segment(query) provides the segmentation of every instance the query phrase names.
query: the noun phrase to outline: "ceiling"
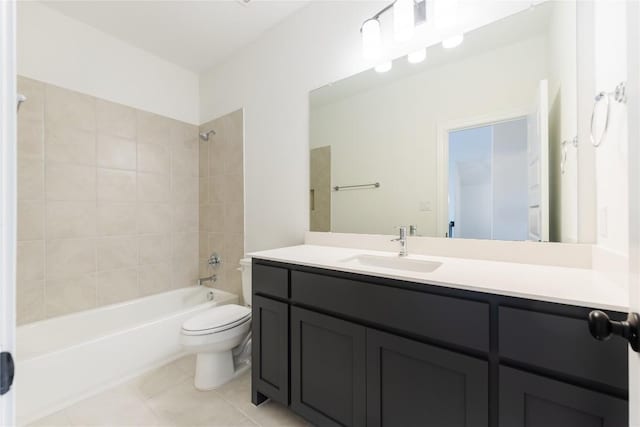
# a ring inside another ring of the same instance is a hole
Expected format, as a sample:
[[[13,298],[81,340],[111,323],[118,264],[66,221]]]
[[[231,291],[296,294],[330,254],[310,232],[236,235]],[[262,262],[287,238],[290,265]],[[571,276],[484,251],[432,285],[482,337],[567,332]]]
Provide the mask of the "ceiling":
[[[192,1],[188,0],[178,1],[126,1],[110,0],[60,1],[46,0],[44,4],[72,18],[87,24],[128,43],[152,53],[166,60],[195,72],[201,72],[210,68],[221,62],[235,51],[257,39],[261,34],[281,21],[306,4],[309,0],[289,1],[265,0]]]

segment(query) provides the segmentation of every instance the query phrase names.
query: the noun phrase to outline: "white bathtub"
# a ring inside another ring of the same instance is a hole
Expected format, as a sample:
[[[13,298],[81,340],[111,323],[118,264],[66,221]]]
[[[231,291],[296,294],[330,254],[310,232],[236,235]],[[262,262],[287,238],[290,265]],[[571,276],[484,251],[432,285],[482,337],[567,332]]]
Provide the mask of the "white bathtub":
[[[207,301],[208,288],[198,287],[189,287],[139,299],[24,325],[17,328],[17,354],[15,383],[18,423],[22,425],[58,410],[76,401],[161,365],[184,354],[180,339],[181,324],[188,318],[201,311],[213,306],[238,302],[238,296],[214,289],[214,301]]]

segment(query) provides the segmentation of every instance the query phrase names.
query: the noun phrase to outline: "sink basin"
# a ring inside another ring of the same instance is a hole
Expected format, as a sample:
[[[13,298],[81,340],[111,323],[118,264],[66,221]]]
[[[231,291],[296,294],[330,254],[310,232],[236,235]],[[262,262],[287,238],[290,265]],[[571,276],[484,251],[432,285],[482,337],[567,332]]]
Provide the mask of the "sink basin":
[[[383,268],[406,271],[425,273],[429,273],[434,271],[442,265],[442,263],[430,261],[398,257],[392,257],[372,255],[358,255],[342,260],[343,263],[348,263],[354,265]]]

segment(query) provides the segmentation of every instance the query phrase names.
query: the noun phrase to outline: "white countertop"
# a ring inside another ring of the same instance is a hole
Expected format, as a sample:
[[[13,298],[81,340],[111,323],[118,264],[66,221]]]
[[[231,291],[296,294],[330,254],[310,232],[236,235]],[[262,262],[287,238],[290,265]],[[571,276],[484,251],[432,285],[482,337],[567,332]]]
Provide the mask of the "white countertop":
[[[342,262],[347,259],[362,254],[395,257],[397,253],[368,250],[309,245],[295,246],[250,253],[251,257],[280,262],[407,281],[536,300],[624,312],[628,311],[628,291],[600,273],[589,269],[561,267],[468,259],[418,255],[409,255],[408,259],[442,262],[441,266],[433,272],[427,273],[358,265]]]

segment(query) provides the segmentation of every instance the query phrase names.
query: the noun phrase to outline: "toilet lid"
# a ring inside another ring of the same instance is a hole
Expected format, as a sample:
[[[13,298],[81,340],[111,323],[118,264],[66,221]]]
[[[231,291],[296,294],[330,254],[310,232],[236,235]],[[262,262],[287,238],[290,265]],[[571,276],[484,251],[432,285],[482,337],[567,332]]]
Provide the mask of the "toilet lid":
[[[229,303],[228,305],[217,306],[210,309],[185,321],[182,328],[186,331],[196,332],[201,331],[214,332],[218,330],[224,330],[229,329],[250,319],[251,315],[251,308]]]

